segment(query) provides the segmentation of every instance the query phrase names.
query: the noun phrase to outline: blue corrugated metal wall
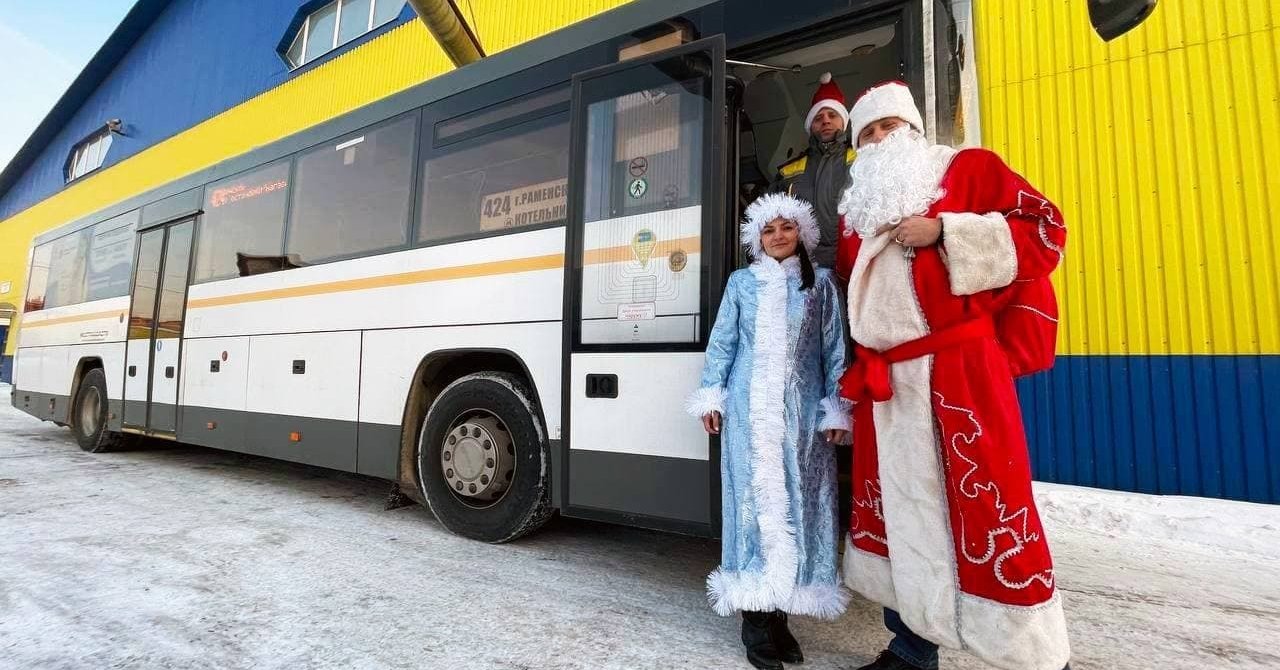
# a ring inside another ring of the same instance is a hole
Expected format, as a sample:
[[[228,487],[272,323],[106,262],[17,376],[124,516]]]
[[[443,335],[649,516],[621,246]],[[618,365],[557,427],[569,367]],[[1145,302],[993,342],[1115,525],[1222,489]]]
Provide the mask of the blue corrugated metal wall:
[[[1280,504],[1280,461],[1273,447],[1280,442],[1280,355],[1203,355],[1081,356],[1059,356],[1053,369],[1018,382],[1036,479],[1148,493],[1209,496]]]
[[[399,19],[291,73],[275,49],[304,0],[173,0],[149,28],[8,192],[0,197],[0,221],[52,195],[64,186],[63,166],[71,146],[115,117],[125,121],[127,135],[115,137],[104,166],[112,165],[283,82],[297,72],[310,69],[413,17],[412,9],[406,6]]]

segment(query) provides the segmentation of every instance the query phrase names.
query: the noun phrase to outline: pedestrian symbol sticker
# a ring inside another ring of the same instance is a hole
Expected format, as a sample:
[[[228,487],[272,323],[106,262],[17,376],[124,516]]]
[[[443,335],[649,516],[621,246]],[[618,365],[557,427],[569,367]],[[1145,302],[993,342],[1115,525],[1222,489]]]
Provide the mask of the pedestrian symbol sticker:
[[[637,199],[643,197],[647,191],[647,181],[643,178],[636,178],[631,181],[628,187],[628,192],[631,197]]]
[[[631,245],[636,259],[639,261],[642,266],[646,266],[656,245],[657,240],[655,235],[650,229],[641,229],[634,234]]]

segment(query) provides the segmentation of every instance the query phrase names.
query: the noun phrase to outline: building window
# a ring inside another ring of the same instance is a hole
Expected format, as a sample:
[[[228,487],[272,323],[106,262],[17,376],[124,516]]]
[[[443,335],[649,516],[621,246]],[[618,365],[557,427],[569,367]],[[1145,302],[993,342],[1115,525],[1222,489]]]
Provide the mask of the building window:
[[[286,208],[288,199],[289,161],[283,161],[210,184],[205,188],[205,196],[196,247],[196,256],[193,283],[249,275],[296,266],[281,255]]]
[[[67,161],[65,169],[65,179],[69,182],[97,169],[104,163],[113,138],[112,132],[106,126],[74,146]]]
[[[297,68],[395,19],[401,13],[406,0],[334,0],[309,13],[297,28],[284,54],[291,68]]]
[[[564,223],[566,209],[569,142],[567,115],[560,114],[545,120],[523,124],[524,128],[496,131],[471,141],[455,143],[425,161],[423,168],[423,199],[418,237],[421,242],[436,241],[538,225]]]
[[[408,116],[385,125],[317,147],[299,156],[296,167],[285,252],[300,263],[315,263],[373,253],[404,245],[407,241],[417,120],[416,116]]]

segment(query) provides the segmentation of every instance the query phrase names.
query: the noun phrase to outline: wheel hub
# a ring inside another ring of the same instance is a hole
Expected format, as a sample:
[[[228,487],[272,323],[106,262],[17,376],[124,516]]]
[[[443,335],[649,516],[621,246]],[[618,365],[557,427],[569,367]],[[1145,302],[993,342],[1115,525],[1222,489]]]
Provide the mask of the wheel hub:
[[[90,437],[97,433],[102,411],[102,400],[101,395],[97,387],[89,386],[86,392],[80,407],[79,426],[82,434],[86,437]]]
[[[497,418],[485,412],[466,416],[450,430],[444,439],[441,450],[441,469],[452,493],[473,502],[488,503],[500,499],[510,486],[513,473],[512,443],[509,433]]]

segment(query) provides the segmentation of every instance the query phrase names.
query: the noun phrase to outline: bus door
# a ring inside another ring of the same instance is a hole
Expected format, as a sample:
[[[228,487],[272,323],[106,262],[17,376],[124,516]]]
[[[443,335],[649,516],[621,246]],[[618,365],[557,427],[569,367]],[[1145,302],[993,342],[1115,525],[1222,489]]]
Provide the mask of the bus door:
[[[683,409],[685,396],[697,386],[714,306],[718,303],[725,275],[724,168],[724,40],[719,36],[575,75],[572,92],[572,141],[566,263],[565,343],[569,356],[564,369],[562,508],[565,514],[699,534],[716,533],[719,519],[718,448]]]
[[[186,219],[139,232],[137,263],[132,290],[126,350],[123,425],[125,429],[171,438],[176,434],[177,422],[179,353],[182,333],[193,235],[194,219]]]

